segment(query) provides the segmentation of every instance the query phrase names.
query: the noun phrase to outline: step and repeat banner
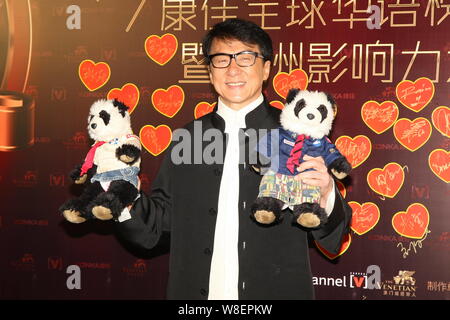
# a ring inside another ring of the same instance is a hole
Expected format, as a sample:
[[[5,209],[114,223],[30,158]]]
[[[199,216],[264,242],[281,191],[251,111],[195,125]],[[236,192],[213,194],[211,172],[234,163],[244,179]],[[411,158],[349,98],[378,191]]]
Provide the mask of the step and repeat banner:
[[[133,131],[140,136],[143,147],[141,179],[143,191],[149,191],[174,130],[211,111],[216,101],[202,53],[201,38],[211,26],[228,18],[240,17],[255,22],[272,36],[275,55],[265,93],[274,108],[282,108],[288,89],[298,87],[329,92],[336,98],[338,110],[331,138],[354,166],[351,176],[338,185],[353,210],[351,229],[338,255],[331,254],[311,241],[310,256],[317,299],[450,299],[450,108],[450,0],[197,0],[58,0],[0,0],[0,191],[2,202],[0,213],[0,299],[165,299],[168,274],[168,240],[151,252],[138,251],[114,236],[112,222],[91,221],[78,225],[67,223],[58,212],[58,207],[77,192],[67,173],[83,160],[92,143],[85,129],[89,106],[99,98],[118,98],[130,106]]]

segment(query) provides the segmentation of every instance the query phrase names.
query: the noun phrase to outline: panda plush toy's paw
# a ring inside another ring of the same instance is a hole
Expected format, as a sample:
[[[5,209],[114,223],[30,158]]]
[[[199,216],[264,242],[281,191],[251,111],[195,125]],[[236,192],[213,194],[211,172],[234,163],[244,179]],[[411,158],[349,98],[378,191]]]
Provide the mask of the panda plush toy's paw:
[[[80,200],[78,199],[71,199],[67,201],[59,208],[59,210],[62,214],[66,220],[72,223],[81,223],[86,221],[86,220],[82,215],[82,204]]]
[[[304,213],[300,214],[296,220],[297,223],[305,227],[310,228],[315,228],[319,226],[320,225],[320,221],[319,217],[315,214],[311,212],[307,213]]]
[[[116,157],[121,161],[128,164],[132,164],[140,157],[140,153],[141,151],[135,146],[129,144],[125,144],[116,149]]]
[[[329,168],[333,175],[338,179],[342,179],[346,177],[350,172],[352,168],[350,163],[349,163],[345,157],[343,157],[337,159],[330,164]]]
[[[86,182],[87,178],[87,174],[81,175],[81,165],[78,165],[77,167],[72,170],[69,174],[69,177],[73,180],[75,184],[82,184]]]
[[[84,176],[78,177],[75,181],[74,179],[75,184],[82,184],[86,182],[87,178],[87,174],[82,175]]]
[[[135,158],[127,156],[128,155],[122,155],[118,158],[123,162],[128,163],[132,163],[135,159]]]
[[[112,219],[113,217],[111,209],[108,208],[103,206],[96,206],[92,208],[92,213],[97,219],[105,221],[108,220]]]
[[[339,172],[334,169],[331,169],[331,171],[336,178],[340,180],[344,179],[347,175],[347,173],[343,172]]]
[[[72,209],[67,209],[69,210],[64,210],[63,213],[62,213],[65,219],[70,222],[73,223],[77,224],[82,223],[86,221],[86,219],[82,217],[80,212]]]
[[[269,224],[273,223],[276,219],[276,215],[271,211],[265,210],[258,210],[254,212],[254,217],[257,222],[263,224]]]
[[[104,221],[113,219],[116,215],[114,214],[118,212],[120,213],[121,209],[120,210],[121,205],[119,199],[111,192],[104,192],[99,194],[95,199],[91,201],[88,207],[88,212],[92,213],[93,216],[98,219]],[[111,188],[112,182],[111,184],[109,188]]]
[[[251,215],[254,220],[261,224],[269,225],[280,220],[281,216],[281,210],[283,203],[279,200],[274,198],[266,197],[260,197],[262,198],[257,198],[251,209]]]
[[[304,203],[299,205],[294,206],[293,215],[294,213],[294,219],[295,223],[307,228],[317,228],[326,223],[328,217],[324,209],[320,207],[319,203]]]

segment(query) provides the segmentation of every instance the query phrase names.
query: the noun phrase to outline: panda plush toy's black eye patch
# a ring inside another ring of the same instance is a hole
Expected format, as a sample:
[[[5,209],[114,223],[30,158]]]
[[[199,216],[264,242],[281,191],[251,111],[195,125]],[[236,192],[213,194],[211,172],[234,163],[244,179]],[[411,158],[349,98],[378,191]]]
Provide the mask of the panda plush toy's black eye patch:
[[[295,108],[294,109],[294,113],[297,118],[299,113],[303,108],[307,107],[306,106],[305,101],[304,99],[300,99],[296,104]]]
[[[321,122],[323,122],[325,118],[326,118],[328,114],[328,110],[327,110],[326,106],[322,105],[320,105],[318,109],[318,110],[321,114],[322,118]]]
[[[129,107],[125,105],[125,104],[120,101],[116,99],[113,100],[113,105],[118,108],[119,112],[122,116],[122,117],[126,117],[125,116],[126,111],[128,111]]]
[[[103,120],[105,125],[108,125],[110,121],[110,114],[104,110],[103,110],[99,113],[99,117]]]

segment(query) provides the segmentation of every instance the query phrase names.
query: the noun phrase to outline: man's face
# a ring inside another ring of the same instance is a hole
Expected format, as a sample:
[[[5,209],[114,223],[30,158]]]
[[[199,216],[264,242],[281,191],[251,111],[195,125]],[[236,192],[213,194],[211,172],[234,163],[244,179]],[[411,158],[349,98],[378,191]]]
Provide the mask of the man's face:
[[[209,70],[210,80],[221,99],[226,105],[235,110],[239,110],[258,98],[262,91],[263,81],[268,79],[270,70],[270,61],[265,61],[261,58],[256,58],[255,64],[248,67],[241,67],[237,65],[235,59],[232,59],[231,64],[226,68],[216,68],[209,64]],[[252,45],[244,43],[238,40],[228,40],[214,39],[210,49],[209,55],[220,53],[234,54],[244,51],[253,51],[261,54],[260,50],[258,45]]]

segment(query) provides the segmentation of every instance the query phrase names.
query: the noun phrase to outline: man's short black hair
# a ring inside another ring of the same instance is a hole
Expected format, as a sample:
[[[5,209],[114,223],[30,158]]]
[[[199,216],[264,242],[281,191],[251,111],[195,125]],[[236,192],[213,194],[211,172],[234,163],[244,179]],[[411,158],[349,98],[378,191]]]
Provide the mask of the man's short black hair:
[[[203,53],[209,63],[208,55],[214,38],[223,40],[228,39],[235,39],[247,44],[258,45],[260,49],[265,61],[272,61],[273,55],[272,41],[270,37],[263,29],[253,22],[235,18],[226,20],[215,25],[213,27],[205,36],[202,43],[203,45]]]

